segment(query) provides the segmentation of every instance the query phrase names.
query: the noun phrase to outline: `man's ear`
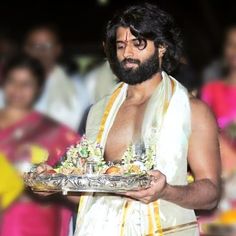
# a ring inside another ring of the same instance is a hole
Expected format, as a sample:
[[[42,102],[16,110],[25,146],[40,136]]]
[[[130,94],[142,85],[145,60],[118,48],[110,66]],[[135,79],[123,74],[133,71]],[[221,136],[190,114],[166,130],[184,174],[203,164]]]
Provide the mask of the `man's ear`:
[[[159,58],[162,58],[164,55],[167,49],[167,46],[163,45],[160,45],[158,48],[158,52]]]

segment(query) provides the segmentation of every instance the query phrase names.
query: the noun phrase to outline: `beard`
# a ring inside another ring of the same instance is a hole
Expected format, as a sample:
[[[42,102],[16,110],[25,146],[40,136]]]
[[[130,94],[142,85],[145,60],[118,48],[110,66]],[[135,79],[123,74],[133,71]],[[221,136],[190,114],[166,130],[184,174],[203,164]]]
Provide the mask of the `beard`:
[[[111,61],[110,65],[113,72],[118,78],[120,82],[124,82],[130,85],[134,85],[139,84],[143,82],[152,78],[155,73],[159,72],[159,66],[158,53],[156,49],[155,53],[143,62],[141,63],[139,60],[135,59],[127,58],[122,61],[118,61],[117,56],[113,63]],[[131,63],[139,65],[137,66],[139,67],[133,68],[125,68],[126,63]]]

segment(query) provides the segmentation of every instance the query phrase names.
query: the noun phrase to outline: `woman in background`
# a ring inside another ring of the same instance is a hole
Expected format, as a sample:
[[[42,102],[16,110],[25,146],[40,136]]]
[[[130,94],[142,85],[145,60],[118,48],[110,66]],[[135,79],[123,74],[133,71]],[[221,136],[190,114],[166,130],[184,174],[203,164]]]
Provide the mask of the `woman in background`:
[[[4,73],[4,83],[3,88],[5,100],[5,107],[0,112],[0,152],[5,154],[8,160],[21,172],[27,171],[32,163],[36,163],[41,161],[42,157],[46,159],[49,165],[56,165],[64,153],[67,147],[77,142],[79,138],[76,134],[68,128],[37,112],[33,111],[34,104],[40,95],[44,82],[44,72],[40,63],[36,60],[24,55],[13,59],[6,65]],[[0,227],[1,231],[0,236],[68,236],[69,222],[71,213],[68,208],[63,207],[59,199],[55,196],[43,201],[29,192],[25,191],[14,204],[11,205],[3,214]]]
[[[221,153],[223,172],[225,175],[229,175],[231,173],[236,170],[236,25],[229,28],[226,34],[224,46],[224,52],[223,54],[224,58],[225,76],[207,84],[203,87],[201,93],[201,97],[211,108],[216,117],[220,130],[221,135],[220,138]]]

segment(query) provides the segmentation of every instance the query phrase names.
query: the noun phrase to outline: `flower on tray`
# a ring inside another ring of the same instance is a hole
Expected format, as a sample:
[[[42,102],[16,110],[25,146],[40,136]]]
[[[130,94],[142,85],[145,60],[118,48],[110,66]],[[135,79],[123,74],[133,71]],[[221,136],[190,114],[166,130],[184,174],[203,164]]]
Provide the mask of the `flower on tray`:
[[[156,154],[155,145],[150,145],[146,147],[143,143],[139,144],[133,144],[129,145],[127,149],[124,153],[120,161],[115,161],[105,162],[103,155],[103,149],[99,143],[93,142],[88,140],[84,135],[81,140],[78,144],[71,146],[66,153],[66,158],[56,170],[58,173],[69,174],[111,174],[118,175],[141,174],[153,168]]]
[[[86,171],[86,164],[89,162],[93,162],[94,164],[95,171],[98,171],[103,163],[102,150],[101,145],[95,142],[93,142],[89,140],[84,136],[83,136],[78,144],[70,146],[66,153],[65,158],[65,159],[56,170],[60,173],[67,174],[84,174]]]

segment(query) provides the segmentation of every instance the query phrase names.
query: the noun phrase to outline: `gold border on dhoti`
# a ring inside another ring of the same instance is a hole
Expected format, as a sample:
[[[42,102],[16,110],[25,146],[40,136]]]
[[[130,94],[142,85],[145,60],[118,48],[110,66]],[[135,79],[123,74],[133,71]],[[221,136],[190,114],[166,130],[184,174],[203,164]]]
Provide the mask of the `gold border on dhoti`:
[[[177,225],[172,227],[164,228],[163,231],[164,235],[166,235],[172,233],[181,231],[193,228],[197,226],[198,225],[197,221],[194,221],[189,223]]]
[[[156,201],[152,203],[153,205],[154,212],[155,224],[156,222],[157,231],[159,234],[161,236],[163,235],[163,229],[162,229],[160,217],[159,212],[159,206],[158,201]]]
[[[105,125],[109,114],[115,100],[119,94],[124,84],[123,82],[113,93],[105,109],[105,111],[103,115],[99,129],[98,134],[96,139],[97,143],[100,143],[102,138],[102,136],[104,132]]]
[[[152,236],[156,235],[161,236],[164,234],[168,234],[177,231],[175,230],[180,231],[186,229],[186,227],[192,226],[198,223],[192,222],[190,223],[162,229],[160,217],[159,212],[159,208],[158,203],[156,200],[153,204],[148,206],[148,232],[147,236]],[[122,88],[124,84],[123,82],[113,93],[106,106],[100,125],[98,133],[96,140],[99,144],[101,142],[105,127],[106,122],[112,107]],[[123,206],[123,212],[121,228],[121,235],[125,234],[124,233],[124,230],[125,220],[127,216],[128,205],[129,205],[127,201]],[[167,112],[169,105],[170,100],[167,98],[165,98],[163,113],[165,114]],[[172,91],[171,96],[172,96],[175,90],[176,86],[173,80],[171,80],[171,86]],[[157,228],[154,232],[154,227],[153,223],[155,222]],[[153,214],[151,213],[154,213],[154,220],[153,218]]]
[[[122,210],[123,212],[121,226],[120,236],[124,236],[124,228],[127,215],[127,213],[129,205],[129,201],[127,200],[126,200],[122,208],[124,208]]]
[[[175,226],[162,229],[163,233],[163,235],[167,235],[173,233],[180,232],[182,231],[191,229],[197,227],[198,224],[197,221],[192,222],[188,223]],[[157,236],[161,235],[157,233],[159,233],[157,229],[154,233],[147,234],[144,236],[154,236],[159,235]]]
[[[101,122],[98,133],[96,140],[99,144],[101,141],[104,130],[105,124],[110,111],[115,100],[119,94],[121,89],[122,88],[124,83],[122,83],[114,92],[111,97],[107,105]],[[88,196],[84,195],[85,196],[81,196],[80,198],[78,210],[80,212],[86,204],[87,200],[88,200]]]
[[[163,236],[163,234],[164,230],[162,229],[160,216],[159,211],[159,206],[158,201],[154,201],[151,206],[148,206],[148,235],[154,235]],[[176,84],[175,84],[174,80],[171,79],[171,96],[170,98],[166,97],[165,98],[163,110],[163,116],[164,116],[168,109],[170,102],[171,98],[173,95],[176,88]],[[153,221],[153,216],[151,213],[151,207],[154,212],[154,219],[155,225],[157,229],[154,232]]]

